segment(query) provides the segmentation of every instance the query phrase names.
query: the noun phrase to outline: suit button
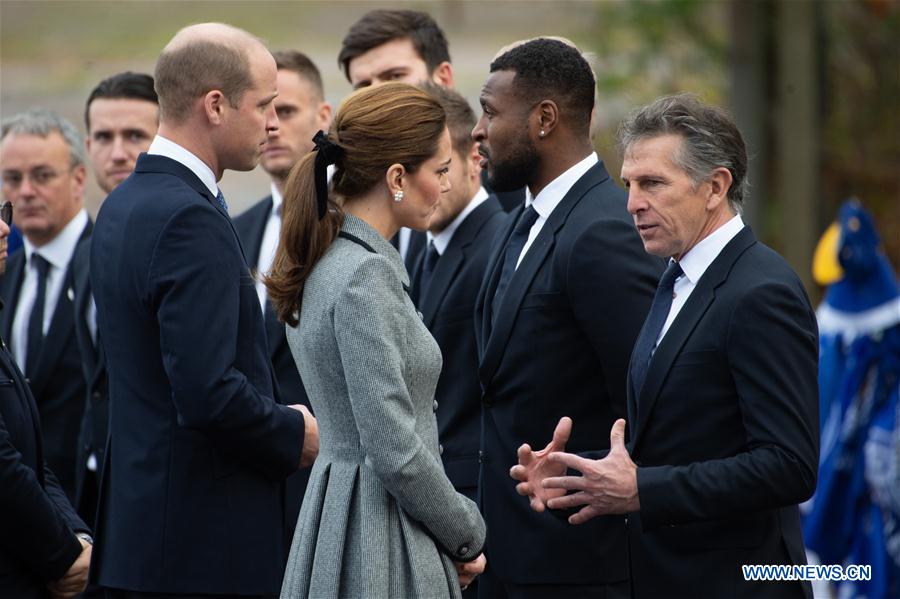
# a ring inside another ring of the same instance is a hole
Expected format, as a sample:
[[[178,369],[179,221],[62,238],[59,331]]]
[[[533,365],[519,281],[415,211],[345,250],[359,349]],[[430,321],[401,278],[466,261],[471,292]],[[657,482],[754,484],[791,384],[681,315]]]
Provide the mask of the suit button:
[[[465,544],[459,547],[456,552],[459,557],[466,557],[468,554],[469,550],[469,546]]]
[[[420,320],[424,320],[424,316],[422,312],[417,310],[416,313]]]
[[[439,455],[443,455],[444,451],[443,445],[439,445]]]
[[[437,400],[434,400],[433,403],[433,411],[437,411],[439,405]]]
[[[92,397],[95,399],[99,399],[103,396],[102,395],[99,391],[95,391],[92,393]]]
[[[483,450],[479,450],[478,453],[478,463],[484,463],[486,462],[486,458],[485,453]]]

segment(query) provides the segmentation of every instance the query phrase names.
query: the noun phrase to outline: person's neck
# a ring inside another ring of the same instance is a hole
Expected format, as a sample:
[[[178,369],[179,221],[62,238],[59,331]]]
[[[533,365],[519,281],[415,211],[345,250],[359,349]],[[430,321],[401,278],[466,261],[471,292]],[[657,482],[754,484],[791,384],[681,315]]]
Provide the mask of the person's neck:
[[[535,197],[550,183],[572,167],[583,160],[594,151],[589,140],[579,143],[574,140],[568,139],[552,147],[547,147],[541,156],[539,164],[532,179],[528,184],[531,197]]]
[[[287,177],[281,177],[273,175],[270,178],[272,183],[278,191],[281,196],[284,197],[285,188]]]
[[[177,144],[195,155],[213,171],[216,181],[221,179],[223,171],[219,166],[217,157],[206,133],[189,122],[183,124],[175,125],[168,123],[160,123],[157,134]]]
[[[390,240],[399,231],[400,227],[383,197],[384,191],[379,189],[356,197],[344,199],[343,208],[344,212],[352,215],[362,220],[374,228],[385,240]]]

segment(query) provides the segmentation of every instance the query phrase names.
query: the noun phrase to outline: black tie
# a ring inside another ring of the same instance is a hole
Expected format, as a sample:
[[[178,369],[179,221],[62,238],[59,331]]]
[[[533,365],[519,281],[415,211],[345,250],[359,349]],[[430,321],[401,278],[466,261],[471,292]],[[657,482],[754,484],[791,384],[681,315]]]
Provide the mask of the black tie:
[[[436,248],[433,239],[428,244],[424,256],[419,282],[418,298],[420,302],[423,301],[427,293],[429,284],[436,265],[440,256]]]
[[[46,295],[47,277],[50,265],[48,261],[38,254],[34,252],[31,257],[38,275],[37,292],[30,314],[27,333],[26,376],[30,378],[32,376],[38,360],[43,340],[43,329]]]
[[[672,304],[674,284],[677,278],[684,274],[679,263],[672,260],[660,280],[647,318],[634,347],[631,374],[635,398],[639,397],[646,378],[648,367],[660,333],[667,318]]]
[[[524,247],[531,229],[538,217],[538,214],[532,205],[527,207],[521,216],[508,240],[506,245],[501,274],[495,292],[492,303],[492,322],[495,318],[508,286],[515,272],[518,259]]]

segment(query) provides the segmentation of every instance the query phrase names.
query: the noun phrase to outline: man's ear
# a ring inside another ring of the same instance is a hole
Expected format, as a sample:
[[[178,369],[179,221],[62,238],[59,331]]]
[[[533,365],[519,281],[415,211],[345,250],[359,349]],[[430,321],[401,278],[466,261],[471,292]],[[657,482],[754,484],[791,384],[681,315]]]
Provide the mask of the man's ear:
[[[469,174],[471,180],[480,179],[482,169],[481,166],[481,156],[478,151],[481,144],[477,142],[472,144],[468,154],[465,158],[468,162]]]
[[[211,90],[204,95],[202,99],[205,116],[211,124],[219,125],[223,122],[225,105],[227,99],[220,90]]]
[[[452,66],[450,62],[444,61],[433,70],[431,77],[433,82],[445,88],[453,88],[454,84],[454,79]]]
[[[327,132],[330,126],[333,112],[332,106],[327,102],[323,102],[318,106],[317,119],[318,126],[320,130]]]
[[[707,199],[707,209],[711,211],[716,209],[724,202],[728,202],[728,193],[733,183],[733,178],[731,172],[726,168],[720,167],[714,170],[708,182],[709,188],[709,193]]]
[[[533,110],[538,128],[538,138],[544,138],[549,137],[559,123],[559,110],[557,104],[552,100],[543,100]]]

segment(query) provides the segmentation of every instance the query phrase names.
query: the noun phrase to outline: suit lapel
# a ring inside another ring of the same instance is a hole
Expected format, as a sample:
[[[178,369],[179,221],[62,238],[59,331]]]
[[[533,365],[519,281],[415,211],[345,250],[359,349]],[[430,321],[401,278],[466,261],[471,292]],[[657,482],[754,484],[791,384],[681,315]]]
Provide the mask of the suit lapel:
[[[260,210],[258,214],[253,219],[247,232],[251,245],[246,250],[246,258],[249,265],[255,269],[258,263],[262,240],[268,220],[271,214],[273,206],[271,194],[264,201],[265,210]]]
[[[649,418],[669,371],[685,343],[691,335],[714,300],[716,289],[725,282],[732,267],[741,254],[756,241],[749,227],[745,227],[738,235],[729,242],[703,275],[687,301],[678,314],[654,353],[649,365],[643,390],[635,403],[630,374],[628,375],[629,397],[629,417],[637,417],[637,425],[633,432],[634,448],[638,445],[642,432]]]
[[[423,319],[427,327],[432,328],[437,313],[452,283],[456,280],[457,274],[465,262],[469,249],[484,224],[493,214],[501,209],[495,198],[489,197],[469,214],[459,226],[453,235],[444,253],[438,261],[429,284],[428,293],[420,298],[420,309],[423,314]]]
[[[32,390],[36,398],[41,396],[44,387],[60,358],[60,354],[66,344],[66,338],[74,335],[74,319],[75,313],[73,305],[74,297],[74,260],[71,258],[64,274],[64,279],[52,318],[38,358],[31,382]],[[83,230],[79,241],[88,237],[93,229],[90,220]]]
[[[486,383],[493,377],[499,365],[519,311],[521,304],[537,273],[554,247],[558,231],[562,228],[571,212],[590,190],[609,178],[602,161],[590,168],[569,190],[553,211],[525,255],[510,282],[497,315],[497,319],[490,332],[479,370],[481,380]],[[495,265],[496,273],[489,294],[485,300],[485,318],[490,319],[490,299],[496,286],[500,268]],[[512,220],[514,226],[524,209],[523,206]]]
[[[484,281],[480,288],[476,302],[476,309],[481,313],[481,322],[476,324],[476,333],[480,356],[480,360],[484,360],[493,327],[491,309],[492,299],[498,283],[501,272],[503,254],[509,238],[524,210],[524,204],[513,211],[508,218],[505,229],[501,235],[499,245],[495,247],[487,267]]]

